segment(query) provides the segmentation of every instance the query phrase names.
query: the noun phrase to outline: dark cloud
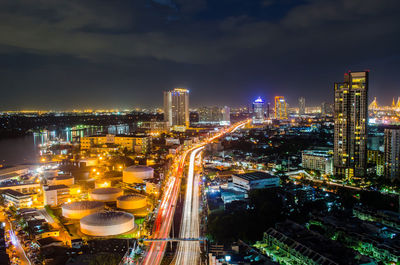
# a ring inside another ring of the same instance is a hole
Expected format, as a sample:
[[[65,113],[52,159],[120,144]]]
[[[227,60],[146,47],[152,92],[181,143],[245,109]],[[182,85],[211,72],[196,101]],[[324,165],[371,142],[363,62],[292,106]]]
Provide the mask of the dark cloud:
[[[341,78],[341,73],[349,69],[361,69],[370,68],[375,87],[386,86],[385,101],[395,93],[400,81],[389,74],[398,70],[399,55],[398,51],[400,24],[397,17],[400,10],[400,3],[395,0],[331,0],[285,1],[189,0],[88,1],[68,0],[10,1],[0,1],[0,86],[7,102],[2,102],[4,108],[31,106],[67,107],[71,105],[123,106],[161,104],[161,91],[175,85],[193,86],[192,102],[197,105],[219,102],[209,102],[212,94],[219,94],[221,104],[245,104],[243,95],[246,90],[248,101],[258,93],[269,97],[281,92],[294,102],[299,95],[309,97],[312,102],[330,100],[331,84]],[[42,91],[42,96],[36,98],[26,87],[33,87]],[[60,92],[51,92],[59,86],[73,96],[68,97]],[[19,97],[23,91],[30,96],[23,100]],[[58,94],[63,95],[63,102],[57,103]],[[89,97],[96,91],[95,99]],[[79,98],[81,93],[87,97]],[[62,84],[56,82],[65,79]],[[127,100],[126,94],[133,100]]]

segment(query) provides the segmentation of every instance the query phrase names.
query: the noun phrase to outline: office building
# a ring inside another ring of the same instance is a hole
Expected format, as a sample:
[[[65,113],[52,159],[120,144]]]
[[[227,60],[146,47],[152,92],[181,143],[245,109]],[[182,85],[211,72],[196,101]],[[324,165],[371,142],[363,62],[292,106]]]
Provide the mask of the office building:
[[[349,179],[353,177],[360,177],[365,175],[367,163],[367,140],[368,102],[368,72],[353,72],[345,73],[344,82],[334,84],[334,90],[334,175],[343,176]]]
[[[328,111],[327,110],[327,106],[326,102],[322,102],[321,105],[321,113],[322,115],[326,115]]]
[[[145,121],[143,122],[138,122],[137,124],[138,128],[145,132],[150,134],[152,136],[157,136],[163,133],[167,133],[169,130],[168,122],[162,121]]]
[[[386,128],[384,132],[385,132],[384,146],[385,146],[384,152],[385,160],[385,176],[393,180],[396,179],[400,179],[400,127],[395,128]]]
[[[332,151],[330,150],[306,150],[302,152],[302,167],[306,169],[314,170],[318,171],[322,174],[330,175],[333,174],[333,160]]]
[[[253,189],[262,189],[267,188],[278,187],[280,182],[279,177],[271,175],[267,173],[263,172],[248,172],[250,173],[238,174],[232,174],[232,183],[229,183],[230,188],[241,191],[247,192]]]
[[[288,117],[287,113],[287,109],[286,102],[283,96],[276,96],[275,99],[275,119],[281,120],[283,119],[287,119]]]
[[[199,123],[208,124],[229,125],[230,123],[230,108],[226,106],[224,107],[218,107],[214,106],[216,107],[202,107],[198,109],[199,119]]]
[[[67,202],[70,197],[70,189],[68,186],[64,185],[54,185],[52,186],[44,186],[44,205],[57,206]]]
[[[31,195],[21,193],[21,192],[14,190],[10,189],[6,189],[3,193],[3,197],[6,204],[15,206],[17,208],[22,208],[31,207],[33,202],[32,197]]]
[[[271,107],[269,101],[266,106],[266,118],[269,119],[270,119],[271,115]]]
[[[306,107],[305,98],[303,97],[301,97],[298,99],[299,103],[299,113],[300,115],[304,115],[306,112]]]
[[[368,150],[367,153],[367,161],[370,169],[372,166],[373,172],[371,172],[375,174],[378,176],[382,176],[384,175],[385,161],[384,163],[385,159],[384,153],[378,150]]]
[[[175,88],[172,90],[164,92],[164,120],[169,123],[167,124],[171,127],[176,130],[184,130],[189,127],[190,123],[189,122],[189,90],[182,88]]]
[[[222,125],[230,125],[230,107],[226,106],[225,105],[222,109],[222,119],[220,123]]]
[[[149,153],[151,144],[151,139],[149,136],[137,135],[113,135],[109,134],[107,135],[98,135],[94,136],[82,137],[80,141],[82,151],[83,150],[89,150],[95,152],[111,151],[115,151],[119,149],[126,149],[126,150],[138,153]]]
[[[252,106],[253,110],[253,123],[256,124],[260,124],[264,122],[265,118],[265,105],[264,100],[259,97],[253,102]]]

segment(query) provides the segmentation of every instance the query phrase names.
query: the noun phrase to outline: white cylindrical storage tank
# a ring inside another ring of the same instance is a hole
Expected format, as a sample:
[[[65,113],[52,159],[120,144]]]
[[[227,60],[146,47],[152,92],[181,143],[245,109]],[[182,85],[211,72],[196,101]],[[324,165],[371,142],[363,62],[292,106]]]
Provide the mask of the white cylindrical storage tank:
[[[128,210],[133,210],[143,208],[147,206],[147,201],[146,196],[138,194],[129,194],[131,195],[126,195],[118,197],[117,200],[117,207],[121,209]]]
[[[59,175],[60,176],[50,177],[47,179],[48,185],[64,185],[69,186],[74,185],[74,180],[75,180],[73,176]]]
[[[144,181],[145,180],[150,179],[154,177],[154,169],[150,167],[144,166],[132,166],[125,168],[123,171],[123,182],[131,184],[138,183],[143,183]]]
[[[104,203],[99,201],[77,201],[79,202],[74,202],[67,204],[62,205],[62,214],[65,218],[74,219],[80,219],[88,215],[104,210]]]
[[[123,195],[123,191],[121,190],[122,189],[109,187],[110,188],[101,188],[95,189],[90,192],[90,198],[93,200],[105,202],[109,202],[116,201],[118,197]]]
[[[133,215],[125,212],[115,211],[111,211],[109,212],[101,212],[92,214],[85,217],[80,220],[80,228],[81,232],[87,235],[94,236],[110,236],[125,233],[134,229],[135,228],[134,217]]]

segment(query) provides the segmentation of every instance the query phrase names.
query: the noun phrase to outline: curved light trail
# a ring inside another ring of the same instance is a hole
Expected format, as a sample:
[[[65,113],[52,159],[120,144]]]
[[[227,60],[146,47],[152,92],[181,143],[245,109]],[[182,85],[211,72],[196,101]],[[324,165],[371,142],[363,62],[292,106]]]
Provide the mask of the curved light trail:
[[[222,130],[213,136],[206,139],[202,142],[187,150],[179,157],[177,157],[178,166],[174,175],[170,177],[164,189],[165,190],[157,214],[152,233],[152,238],[156,239],[163,238],[168,238],[170,233],[172,223],[175,211],[175,208],[179,194],[181,181],[185,163],[187,156],[191,153],[196,153],[195,150],[200,149],[206,145],[228,133],[230,133],[243,126],[252,120],[247,120],[235,124],[228,128]],[[144,265],[159,265],[163,258],[165,252],[167,241],[162,241],[160,242],[152,242],[142,263]],[[188,251],[193,251],[197,254],[197,247],[191,245],[190,250],[183,249],[177,253]],[[184,214],[187,210],[190,212],[185,214],[190,218],[186,220],[192,220],[193,216],[192,215],[193,211],[188,209],[184,208]],[[197,213],[197,221],[193,221],[190,226],[195,228],[198,221],[198,211],[194,211]],[[195,201],[197,209],[199,204],[198,196],[194,196],[198,198]],[[197,263],[186,263],[189,264],[194,265]],[[190,192],[193,193],[193,186]],[[191,196],[185,196],[187,197],[194,198]],[[188,227],[186,230],[190,230]],[[197,231],[200,229],[194,229]]]

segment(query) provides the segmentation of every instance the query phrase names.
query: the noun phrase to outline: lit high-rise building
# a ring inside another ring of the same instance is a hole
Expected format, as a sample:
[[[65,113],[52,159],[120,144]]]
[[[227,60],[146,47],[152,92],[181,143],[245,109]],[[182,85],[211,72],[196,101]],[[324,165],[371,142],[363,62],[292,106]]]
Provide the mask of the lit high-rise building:
[[[327,113],[327,106],[326,102],[322,102],[321,105],[321,113],[322,115],[326,115]]]
[[[220,123],[222,124],[220,125],[230,125],[230,108],[228,106],[224,106],[222,109],[222,119]]]
[[[286,119],[288,118],[287,113],[287,109],[286,102],[283,96],[276,96],[275,99],[275,118],[278,119]]]
[[[306,104],[305,99],[304,97],[300,97],[298,100],[299,104],[299,113],[300,115],[304,115],[306,110]]]
[[[264,100],[259,97],[253,102],[253,123],[255,124],[259,124],[264,122],[265,118],[265,105]]]
[[[189,127],[189,90],[182,88],[175,88],[172,90],[164,92],[164,119],[170,127],[184,129]]]
[[[367,139],[368,101],[368,72],[365,71],[361,72],[350,72],[345,74],[343,83],[335,83],[334,88],[334,171],[334,175],[344,176],[349,179],[354,176],[359,177],[365,175],[367,162]]]
[[[384,143],[385,148],[384,152],[385,160],[385,176],[392,180],[396,179],[400,179],[400,127],[395,128],[386,128],[384,132],[385,132]]]

